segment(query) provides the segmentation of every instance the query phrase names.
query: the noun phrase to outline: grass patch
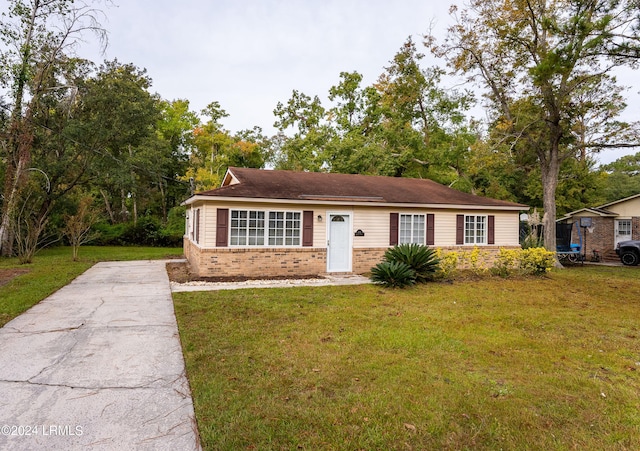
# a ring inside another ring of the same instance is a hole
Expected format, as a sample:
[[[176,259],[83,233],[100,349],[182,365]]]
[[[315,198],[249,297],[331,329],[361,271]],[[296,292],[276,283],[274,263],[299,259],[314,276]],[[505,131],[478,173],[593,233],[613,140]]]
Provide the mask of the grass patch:
[[[97,262],[102,261],[158,259],[181,256],[182,248],[121,247],[102,247],[85,246],[81,247],[78,261],[72,261],[72,253],[70,247],[60,247],[43,250],[36,255],[32,264],[20,265],[17,258],[0,258],[0,271],[18,273],[5,284],[0,287],[0,327],[5,324],[57,290],[70,282],[76,277]]]
[[[640,326],[638,319],[640,284],[637,270],[626,268],[588,267],[563,270],[544,278],[488,279],[473,282],[428,284],[405,290],[385,290],[375,286],[270,289],[173,294],[203,447],[209,450],[259,449],[263,450],[300,449],[328,450],[393,449],[640,449]]]

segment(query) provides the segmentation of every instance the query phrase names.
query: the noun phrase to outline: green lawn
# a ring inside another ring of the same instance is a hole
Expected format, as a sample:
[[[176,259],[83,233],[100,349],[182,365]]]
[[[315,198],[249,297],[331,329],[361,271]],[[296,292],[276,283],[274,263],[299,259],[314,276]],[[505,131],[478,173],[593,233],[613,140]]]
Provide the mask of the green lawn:
[[[353,450],[502,449],[507,450],[640,449],[640,272],[637,268],[575,267],[540,278],[501,279],[431,284],[404,291],[385,290],[375,286],[272,289],[173,294],[203,448],[210,450]]]
[[[29,308],[68,283],[98,261],[157,259],[182,256],[182,248],[111,247],[102,247],[84,246],[80,248],[79,261],[73,262],[70,247],[61,247],[43,250],[35,256],[32,264],[20,265],[16,258],[0,258],[0,270],[12,270],[16,269],[26,271],[0,287],[0,327]]]

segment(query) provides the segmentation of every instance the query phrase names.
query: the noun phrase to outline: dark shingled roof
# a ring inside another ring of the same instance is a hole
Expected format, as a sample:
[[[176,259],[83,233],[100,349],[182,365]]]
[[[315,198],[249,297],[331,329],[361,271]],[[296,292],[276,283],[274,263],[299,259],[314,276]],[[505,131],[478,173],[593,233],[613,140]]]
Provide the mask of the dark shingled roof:
[[[198,193],[199,196],[268,199],[369,202],[374,203],[462,205],[512,208],[516,207],[529,208],[525,205],[477,196],[459,191],[426,179],[403,178],[349,174],[302,172],[240,168],[229,168],[229,173],[235,177],[239,183],[224,185],[217,189]]]

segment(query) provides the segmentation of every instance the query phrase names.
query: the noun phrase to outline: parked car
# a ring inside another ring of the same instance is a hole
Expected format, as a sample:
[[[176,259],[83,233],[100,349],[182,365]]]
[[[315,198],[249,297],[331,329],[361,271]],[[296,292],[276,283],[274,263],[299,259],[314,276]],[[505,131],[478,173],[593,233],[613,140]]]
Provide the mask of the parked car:
[[[621,261],[624,265],[635,266],[639,264],[640,260],[640,240],[630,240],[626,241],[619,242],[616,248],[616,254],[620,257]]]

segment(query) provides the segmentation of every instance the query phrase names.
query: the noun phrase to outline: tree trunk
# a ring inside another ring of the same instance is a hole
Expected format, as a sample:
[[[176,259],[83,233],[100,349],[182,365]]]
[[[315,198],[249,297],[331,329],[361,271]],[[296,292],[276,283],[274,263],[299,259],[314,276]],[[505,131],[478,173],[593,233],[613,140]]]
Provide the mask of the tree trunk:
[[[110,219],[111,224],[115,224],[115,219],[113,211],[110,204],[108,196],[105,190],[100,188],[100,192],[105,202],[105,207]]]
[[[129,217],[129,213],[126,206],[126,194],[124,189],[122,187],[121,192],[121,209],[120,214],[122,223],[123,222],[128,222]]]
[[[159,176],[159,180],[158,184],[161,195],[162,212],[163,220],[163,224],[166,224],[168,220],[167,205],[166,194],[164,188],[164,183],[165,183],[161,176],[160,178]]]
[[[551,138],[549,144],[550,149],[546,152],[540,152],[539,156],[541,171],[541,177],[543,193],[543,202],[544,214],[542,220],[544,228],[544,245],[547,250],[556,252],[556,193],[558,182],[560,166],[559,145],[561,133],[557,127],[554,131],[552,127],[551,134]]]

